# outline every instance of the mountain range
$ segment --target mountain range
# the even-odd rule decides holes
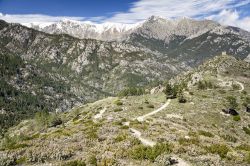
[[[206,61],[224,52],[242,60],[250,61],[250,33],[241,29],[235,27],[223,26],[213,21],[205,20],[194,20],[187,18],[172,20],[165,19],[157,16],[153,16],[145,21],[135,25],[127,25],[106,23],[101,25],[71,21],[69,20],[49,25],[41,25],[33,23],[32,25],[22,25],[0,21],[0,46],[1,58],[0,65],[3,69],[1,75],[1,119],[13,119],[13,123],[8,124],[3,121],[1,123],[2,129],[14,124],[21,119],[32,116],[36,111],[43,110],[55,111],[59,112],[69,110],[73,107],[83,103],[87,103],[110,96],[115,96],[120,91],[128,87],[141,87],[157,85],[181,73],[196,67]]]

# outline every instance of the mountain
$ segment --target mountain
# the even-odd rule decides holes
[[[172,78],[170,87],[174,89],[178,88],[178,98],[166,99],[166,95],[162,93],[146,94],[139,96],[110,97],[92,103],[84,104],[65,113],[53,114],[40,113],[33,119],[26,120],[9,130],[1,141],[0,154],[0,165],[116,165],[147,165],[152,166],[161,165],[214,165],[228,166],[235,165],[250,165],[250,114],[246,107],[250,100],[250,63],[226,55],[214,57],[197,68]],[[225,111],[230,108],[234,109],[239,115],[230,115]]]
[[[200,64],[199,57],[203,56],[207,57],[211,55],[219,54],[223,51],[227,52],[228,54],[241,56],[241,58],[246,58],[249,54],[249,49],[250,33],[239,28],[227,26],[223,26],[216,22],[209,20],[194,20],[189,18],[171,19],[167,19],[157,16],[152,16],[145,21],[137,24],[120,24],[110,23],[98,24],[77,22],[68,20],[46,26],[42,25],[30,26],[42,31],[53,34],[68,34],[78,38],[87,38],[108,41],[115,41],[127,43],[131,45],[157,52],[169,58],[169,56],[178,58],[181,57],[186,61],[190,60],[198,61],[197,64]],[[196,63],[195,61],[190,63]]]
[[[24,24],[25,26],[41,31],[52,34],[68,34],[75,37],[82,39],[94,39],[107,41],[116,40],[122,39],[124,36],[128,34],[140,24],[127,24],[113,23],[109,23],[97,24],[89,22],[83,22],[68,20],[63,20],[57,23],[45,24],[34,23]]]
[[[127,87],[141,87],[165,81],[178,74],[196,67],[211,58],[225,51],[229,54],[238,58],[248,60],[250,52],[249,39],[249,33],[240,29],[232,27],[225,27],[210,21],[197,21],[185,18],[178,20],[166,20],[162,18],[153,16],[137,27],[127,28],[120,26],[117,34],[122,36],[123,40],[105,41],[93,39],[79,39],[66,34],[50,34],[32,29],[18,24],[10,24],[0,20],[0,49],[2,61],[0,63],[3,68],[1,75],[2,84],[1,91],[1,120],[2,131],[20,120],[34,115],[34,113],[40,110],[56,111],[59,112],[69,110],[80,103],[87,103],[110,96],[114,96],[120,91]],[[68,20],[57,24],[61,24],[66,28],[68,24],[78,27],[89,27],[86,25],[78,26],[78,23],[72,23]],[[100,32],[105,33],[116,26],[107,26],[106,32],[103,24]],[[108,35],[113,39],[116,38],[112,35]],[[92,34],[87,32],[82,34]]]

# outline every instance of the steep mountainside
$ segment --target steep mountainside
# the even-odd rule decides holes
[[[250,102],[250,64],[230,56],[218,56],[195,69],[187,73],[174,78],[171,83],[177,82],[178,91],[182,90],[177,99],[167,99],[163,93],[149,94],[141,96],[111,97],[74,108],[72,111],[63,113],[50,115],[45,113],[37,115],[35,119],[27,120],[10,129],[1,141],[0,160],[0,165],[50,165],[137,165],[162,166],[175,164],[184,166],[193,165],[201,166],[212,165],[225,166],[250,165],[250,110],[245,108]],[[229,108],[234,109],[238,115],[230,115],[225,111]]]
[[[50,111],[65,111],[83,102],[85,103],[103,98],[107,96],[112,96],[116,94],[125,87],[129,87],[144,86],[154,82],[161,82],[181,72],[186,71],[198,65],[217,54],[221,54],[222,51],[226,51],[237,58],[246,59],[250,52],[247,32],[231,27],[222,27],[215,23],[207,21],[195,21],[187,19],[180,20],[172,23],[157,17],[152,17],[142,25],[142,27],[130,34],[126,41],[115,41],[111,42],[92,39],[78,39],[65,34],[53,35],[38,31],[16,24],[9,24],[0,20],[0,48],[1,56],[7,61],[0,61],[1,65],[5,66],[1,77],[4,85],[1,91],[1,113],[1,119],[12,119],[14,122],[19,120],[19,117],[28,117],[37,110],[47,109]],[[16,115],[15,109],[9,107],[9,103],[18,102],[15,91],[21,94],[23,93],[29,98],[38,97],[37,101],[31,103],[13,104],[17,107],[22,106],[20,113],[27,112],[21,115]],[[9,73],[7,72],[9,65],[15,65],[14,71]],[[41,101],[49,103],[46,108],[41,108]],[[18,65],[9,63],[10,59],[16,59]],[[171,37],[162,39],[160,34]],[[175,24],[175,28],[171,29],[170,24]],[[3,120],[0,124],[9,124]],[[27,109],[26,105],[32,105]]]

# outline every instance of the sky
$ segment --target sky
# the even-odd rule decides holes
[[[0,19],[6,20],[8,22],[25,23],[38,22],[57,22],[64,19],[68,19],[80,21],[90,21],[98,23],[109,22],[126,23],[130,24],[140,22],[153,15],[169,18],[174,18],[187,17],[197,19],[209,19],[214,20],[224,25],[229,25],[238,27],[250,31],[250,0],[0,0]]]

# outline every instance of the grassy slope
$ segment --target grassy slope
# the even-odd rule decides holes
[[[184,93],[189,102],[182,104],[178,103],[177,99],[173,99],[170,104],[165,110],[154,115],[148,118],[143,122],[139,122],[133,119],[139,116],[150,112],[161,106],[166,102],[165,95],[161,93],[150,95],[128,97],[119,99],[112,97],[79,107],[69,112],[58,115],[63,119],[64,124],[53,128],[38,129],[35,120],[28,120],[9,130],[10,135],[26,135],[26,139],[18,137],[14,147],[0,151],[1,160],[0,164],[9,161],[16,163],[21,161],[25,164],[43,162],[57,164],[64,163],[75,160],[81,160],[87,163],[93,163],[95,157],[100,165],[111,164],[126,165],[129,163],[132,165],[159,165],[160,159],[165,157],[163,151],[170,152],[165,149],[162,151],[158,149],[146,149],[146,155],[139,149],[144,147],[133,137],[128,128],[123,126],[122,122],[131,121],[130,126],[142,132],[142,136],[161,144],[167,144],[171,150],[171,155],[175,155],[190,163],[197,165],[246,165],[249,163],[250,143],[250,136],[243,129],[243,127],[248,127],[250,120],[250,114],[246,112],[242,105],[244,98],[250,94],[249,64],[235,60],[229,57],[218,57],[220,58],[209,62],[187,76],[187,81],[195,73],[201,73],[203,79],[211,81],[217,88],[202,90],[198,90],[196,85],[189,87],[189,92]],[[236,96],[239,104],[237,111],[240,113],[241,121],[235,121],[232,116],[228,116],[220,112],[224,105],[226,96]],[[245,88],[245,92],[241,92],[236,88],[219,86],[220,82],[218,78],[225,80],[233,79],[243,83]],[[99,113],[104,108],[108,109],[103,115],[102,119],[94,120],[93,116]],[[162,153],[156,160],[154,156],[158,155],[157,150]],[[117,104],[118,99],[122,105]],[[224,71],[229,69],[231,72]]]

